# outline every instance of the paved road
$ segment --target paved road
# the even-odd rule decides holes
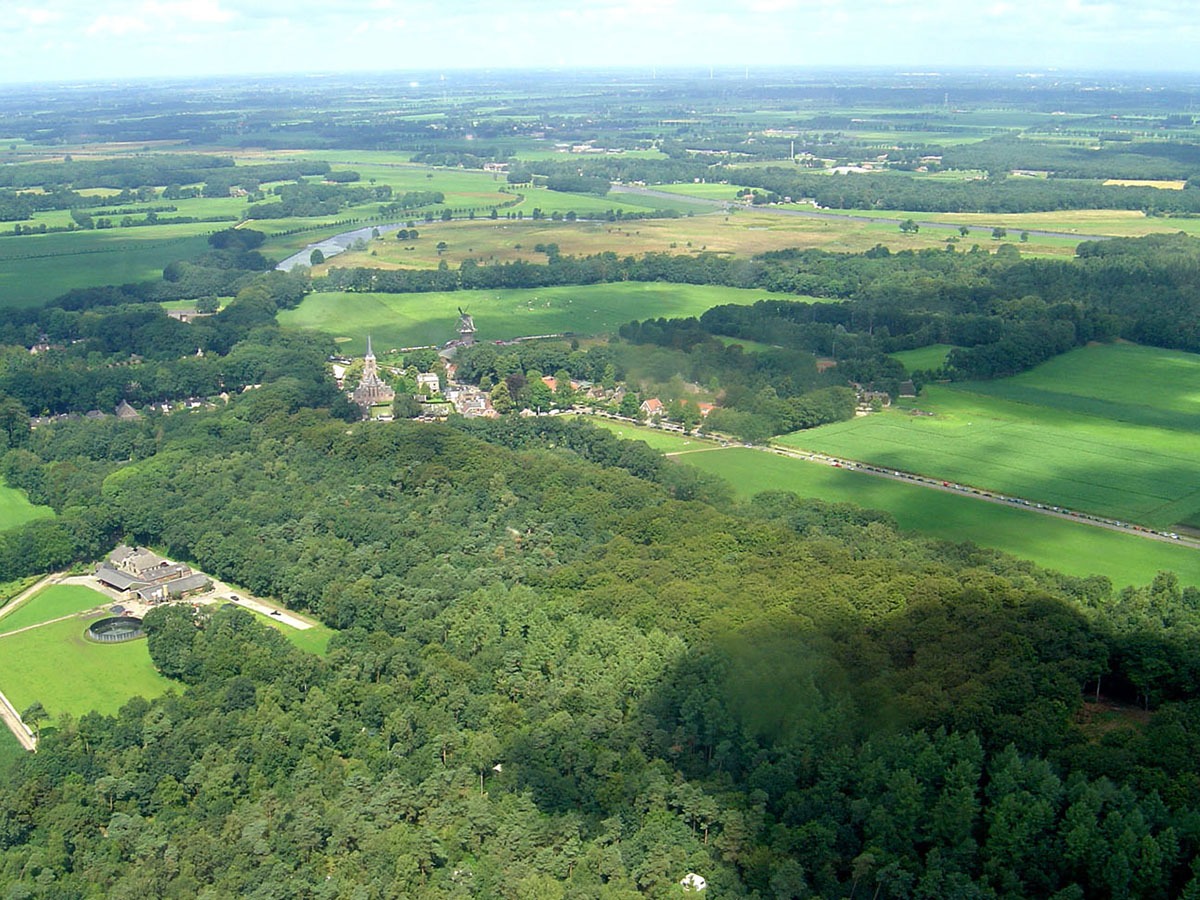
[[[670,192],[629,185],[613,185],[609,193],[618,194],[622,193],[658,199],[686,200],[716,209],[750,211],[763,214],[835,221],[851,221],[869,223],[899,224],[910,217],[899,218],[864,216],[851,213],[838,213],[780,208],[773,206],[754,206],[746,203],[690,197]],[[1020,229],[1031,235],[1081,240],[1110,240],[1111,235],[1051,231],[1028,228]],[[932,221],[917,221],[916,224],[923,228],[958,232],[961,224]],[[992,226],[968,226],[971,232],[991,237]]]
[[[663,454],[672,458],[709,449],[718,450],[741,446],[801,461],[833,466],[854,472],[901,482],[923,488],[948,492],[983,502],[989,502],[1133,536],[1200,550],[1200,538],[1182,534],[1163,533],[1135,523],[1129,523],[1053,506],[1035,501],[921,475],[896,470],[848,459],[777,445],[754,445],[717,441],[713,446]],[[643,427],[653,427],[679,434],[680,429],[651,425],[608,414],[607,417]]]
[[[0,720],[13,734],[24,749],[31,752],[36,751],[36,740],[33,734],[24,723],[15,709],[4,694],[0,692]]]

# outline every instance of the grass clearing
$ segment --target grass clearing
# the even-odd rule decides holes
[[[720,444],[693,435],[689,436],[599,416],[581,416],[589,423],[608,430],[625,440],[643,441],[651,448],[665,454],[685,453],[693,451],[717,448]]]
[[[8,487],[0,478],[0,530],[18,527],[30,521],[41,518],[54,517],[54,511],[49,507],[32,504],[25,493],[19,489]]]
[[[338,338],[350,338],[341,344],[344,353],[359,354],[365,351],[366,335],[371,334],[380,353],[389,348],[443,343],[455,336],[459,306],[473,314],[480,341],[502,340],[522,336],[571,332],[583,335],[611,332],[632,319],[697,316],[717,304],[751,304],[762,299],[808,299],[754,290],[665,283],[622,282],[609,284],[500,291],[463,291],[416,294],[322,293],[309,295],[297,309],[282,311],[277,318],[286,327],[311,329]]]
[[[1118,586],[1149,583],[1158,571],[1175,570],[1184,584],[1200,585],[1200,551],[1067,521],[1008,506],[989,503],[957,494],[938,491],[835,467],[793,459],[745,448],[731,448],[707,453],[687,454],[676,459],[727,479],[740,497],[748,498],[764,490],[789,490],[797,494],[884,510],[892,514],[903,529],[946,540],[972,542],[997,549],[1074,576],[1104,575]]]
[[[1200,376],[1200,356],[1124,345],[1083,348],[1014,378],[985,383],[927,386],[922,396],[883,413],[786,436],[779,443],[962,483],[1046,503],[1165,529],[1200,516],[1200,463],[1194,452],[1200,425],[1200,392],[1190,388]],[[912,415],[912,407],[927,415]]]
[[[1104,182],[1104,186],[1120,186],[1151,187],[1169,190],[1183,190],[1186,185],[1186,180],[1149,180],[1127,179],[1109,179]]]
[[[145,639],[116,644],[102,644],[88,641],[84,636],[88,624],[101,616],[75,617],[20,633],[0,638],[0,687],[19,712],[36,701],[41,702],[53,720],[65,712],[77,717],[92,711],[113,715],[133,696],[154,697],[167,691],[174,684],[156,671],[150,658]]]
[[[246,609],[260,622],[278,631],[291,643],[297,648],[322,657],[327,653],[329,643],[336,631],[320,623],[312,623],[313,627],[301,630],[282,623],[269,615]],[[297,613],[288,613],[293,616]]]
[[[693,255],[703,252],[739,257],[792,248],[861,253],[881,243],[893,250],[944,249],[951,237],[965,250],[974,242],[989,250],[1000,244],[988,241],[983,233],[961,240],[954,229],[923,229],[917,234],[901,234],[896,223],[869,218],[797,216],[740,208],[727,215],[715,212],[673,218],[610,222],[603,218],[574,222],[543,220],[491,220],[485,216],[426,224],[417,221],[418,241],[399,241],[393,234],[371,241],[364,252],[340,254],[318,269],[318,275],[329,267],[436,268],[443,262],[455,269],[468,259],[481,265],[517,261],[545,264],[546,254],[533,250],[537,244],[557,244],[562,255],[583,256],[615,251],[620,256],[654,253]],[[1024,255],[1073,256],[1079,240],[1033,235],[1028,242],[1018,244],[1015,233],[1010,241]],[[436,245],[444,240],[448,247],[439,255]],[[307,236],[304,244],[318,238]]]
[[[895,359],[902,363],[909,372],[920,370],[931,371],[939,369],[945,364],[947,355],[955,346],[948,344],[934,344],[929,346],[889,354],[891,358]]]
[[[81,585],[60,585],[48,586],[6,615],[0,610],[0,634],[10,633],[19,629],[98,607],[111,606],[114,602],[105,595]]]

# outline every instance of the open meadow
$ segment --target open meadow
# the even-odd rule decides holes
[[[1194,452],[1200,425],[1200,393],[1190,386],[1200,374],[1200,356],[1125,345],[1082,348],[1017,377],[993,382],[926,386],[921,397],[880,413],[781,437],[782,445],[830,454],[1163,529],[1200,517],[1200,461]]]
[[[29,500],[23,490],[7,487],[0,478],[0,530],[17,527],[27,522],[35,519],[54,516],[54,512],[50,507],[33,505]]]
[[[23,628],[101,607],[112,606],[113,600],[83,585],[56,584],[45,588],[18,607],[0,609],[0,635],[8,634]]]
[[[624,282],[608,284],[499,291],[466,291],[413,294],[392,294],[335,292],[310,294],[297,309],[280,312],[278,319],[285,327],[317,330],[341,340],[344,351],[351,354],[364,353],[367,334],[371,334],[377,350],[444,343],[455,337],[459,306],[472,314],[480,341],[505,340],[520,336],[565,333],[588,335],[611,332],[632,319],[697,316],[718,304],[750,304],[765,298],[807,299],[755,290],[665,283]]]
[[[329,643],[335,633],[333,629],[319,623],[313,623],[313,627],[301,630],[279,622],[269,615],[247,609],[260,623],[279,631],[294,647],[319,656],[323,656],[327,653]]]
[[[929,346],[889,354],[890,357],[902,363],[909,372],[921,370],[932,371],[939,369],[945,364],[947,355],[954,347],[948,344],[934,344]]]
[[[902,234],[894,222],[837,217],[823,218],[782,214],[766,210],[740,209],[729,215],[711,212],[683,217],[610,222],[602,218],[582,221],[523,220],[457,219],[451,222],[417,223],[417,241],[400,241],[392,234],[372,241],[364,252],[341,254],[316,270],[318,274],[330,267],[435,268],[443,261],[453,268],[469,259],[481,264],[521,260],[544,264],[546,255],[534,249],[538,244],[557,244],[562,255],[583,256],[615,251],[620,256],[654,253],[693,255],[701,252],[740,257],[786,249],[821,249],[833,252],[862,253],[881,243],[894,251],[946,248],[948,238],[959,239],[956,231],[925,229],[916,234]],[[1033,238],[1019,248],[1023,255],[1073,256],[1078,241],[1064,238]],[[980,235],[975,240],[991,251],[998,247]],[[439,242],[447,245],[440,254],[436,248]],[[1015,235],[1008,243],[1016,245]]]
[[[743,499],[766,490],[785,490],[834,502],[847,502],[892,513],[900,528],[951,541],[971,541],[980,546],[994,548],[1073,576],[1105,575],[1117,586],[1149,583],[1158,571],[1175,570],[1184,585],[1200,585],[1200,552],[1183,546],[1161,542],[1047,516],[1015,507],[989,503],[960,494],[939,491],[853,471],[744,448],[730,448],[710,452],[682,454],[674,459],[726,479]]]
[[[623,440],[643,441],[651,448],[667,455],[719,448],[719,444],[711,440],[693,435],[687,435],[600,416],[582,416],[589,423],[608,430]]]
[[[112,715],[133,696],[150,698],[163,693],[174,684],[156,671],[150,659],[145,639],[116,644],[103,644],[90,641],[84,636],[88,623],[103,616],[74,617],[0,638],[0,687],[19,712],[36,701],[42,703],[52,720],[65,712],[77,717],[91,711]],[[106,599],[97,593],[102,603]]]
[[[172,261],[196,256],[206,249],[206,235],[223,226],[213,224],[196,223],[188,225],[172,225],[10,237],[0,238],[0,309],[39,305],[73,289],[105,284],[120,284],[160,278],[163,267]]]
[[[994,247],[1002,242],[990,240],[990,229],[1001,227],[1007,230],[1006,243],[1018,245],[1023,253],[1042,255],[1063,255],[1064,251],[1090,235],[1133,237],[1151,234],[1173,234],[1181,231],[1200,236],[1200,220],[1190,217],[1149,216],[1138,210],[1091,209],[1046,211],[1022,213],[974,213],[911,211],[888,209],[821,209],[821,218],[845,220],[833,226],[850,231],[855,222],[866,220],[890,220],[889,229],[896,230],[895,220],[912,219],[919,223],[933,223],[947,227],[938,229],[926,228],[913,238],[923,235],[928,242],[944,242],[951,229],[966,225],[973,231],[961,241],[967,246],[976,242],[985,247]],[[700,199],[736,202],[737,184],[683,184],[655,185],[654,190]],[[778,209],[809,213],[816,212],[809,203],[782,204]],[[968,173],[955,172],[924,176],[933,180],[959,179]],[[1019,242],[1021,231],[1030,231],[1028,242]],[[1037,232],[1054,232],[1068,237],[1051,237]],[[754,212],[770,214],[768,209]]]
[[[39,700],[53,718],[65,711],[76,717],[90,711],[113,714],[130,698],[140,695],[148,698],[159,695],[175,684],[158,673],[151,661],[145,639],[116,644],[103,644],[90,641],[83,635],[89,623],[108,614],[113,600],[83,585],[52,585],[0,618],[0,687],[19,712]],[[278,630],[290,643],[308,652],[323,656],[334,632],[321,624],[303,631],[282,625],[269,616],[253,613],[260,622]],[[4,748],[0,746],[0,767],[4,759]],[[100,608],[90,616],[86,611]]]

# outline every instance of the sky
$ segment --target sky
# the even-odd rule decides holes
[[[707,0],[438,0],[3,0],[0,15],[0,83],[305,72],[631,66],[893,66],[915,71],[984,66],[1037,70],[1200,71],[1200,22],[1191,3],[1180,0]]]

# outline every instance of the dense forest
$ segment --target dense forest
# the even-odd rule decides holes
[[[219,229],[151,281],[75,289],[44,305],[0,314],[0,477],[57,514],[0,533],[0,582],[95,562],[121,541],[145,544],[334,628],[327,655],[310,655],[238,608],[159,607],[145,617],[149,655],[176,687],[157,700],[132,699],[115,716],[50,714],[37,749],[0,774],[0,894],[7,898],[503,898],[507,900],[628,900],[679,896],[686,873],[703,875],[713,896],[766,900],[809,898],[1200,898],[1200,591],[1165,571],[1144,586],[1065,576],[987,549],[903,533],[889,514],[771,491],[740,502],[727,484],[577,419],[516,415],[522,404],[570,406],[570,379],[720,395],[708,425],[748,441],[853,415],[852,381],[895,394],[904,380],[1001,378],[1087,342],[1120,339],[1200,352],[1200,242],[1183,234],[1082,243],[1071,260],[1025,259],[1015,244],[895,252],[774,251],[744,259],[715,254],[547,255],[546,263],[275,271],[265,228]],[[240,160],[199,147],[402,149],[419,163],[468,168],[505,162],[508,182],[574,191],[594,211],[612,182],[724,182],[840,208],[1007,211],[1106,207],[1191,215],[1200,211],[1190,85],[1169,81],[1161,90],[961,76],[955,106],[1022,110],[1030,129],[986,138],[956,115],[941,76],[898,82],[862,72],[830,80],[783,73],[770,85],[708,74],[614,79],[597,104],[593,81],[543,72],[499,99],[493,73],[460,73],[427,96],[384,76],[367,97],[356,78],[206,84],[182,100],[169,89],[96,86],[85,105],[52,87],[0,93],[9,149],[0,151],[0,222],[54,210],[59,231],[169,223],[176,199],[246,196],[246,219],[334,217],[355,203],[395,218],[455,216],[442,191],[392,188],[316,160]],[[331,338],[281,329],[275,318],[315,290],[398,293],[599,284],[622,281],[723,285],[793,296],[712,308],[696,319],[635,318],[608,336],[460,349],[457,374],[509,401],[497,420],[365,422],[328,375]],[[49,150],[83,135],[89,141],[180,142],[176,151],[78,159]],[[939,342],[957,347],[938,371],[908,372],[887,354]],[[867,157],[899,171],[841,177],[807,169]],[[549,160],[549,141],[642,150]],[[1113,176],[1188,180],[1179,192],[1103,185]],[[916,168],[977,169],[977,180],[919,179]],[[188,300],[203,314],[184,324],[162,304]],[[134,422],[103,415],[124,399],[144,409]],[[83,191],[106,189],[103,209]]]
[[[1192,896],[1200,882],[1191,866],[1200,842],[1196,644],[1200,599],[1170,578],[1117,593],[1102,579],[1070,580],[967,545],[933,544],[899,534],[886,515],[773,494],[734,507],[722,486],[582,423],[546,420],[436,425],[339,422],[313,406],[284,407],[287,377],[219,411],[142,424],[69,422],[39,430],[17,456],[41,498],[113,535],[154,542],[216,574],[314,613],[340,630],[325,660],[305,654],[237,610],[162,609],[146,619],[153,660],[181,689],[155,702],[131,701],[115,719],[89,715],[45,732],[39,753],[22,761],[0,789],[0,878],[23,896],[201,896],[396,896],[601,897],[670,896],[686,871],[697,871],[727,897],[853,896]],[[1154,709],[1149,725],[1089,726],[1084,689]]]

